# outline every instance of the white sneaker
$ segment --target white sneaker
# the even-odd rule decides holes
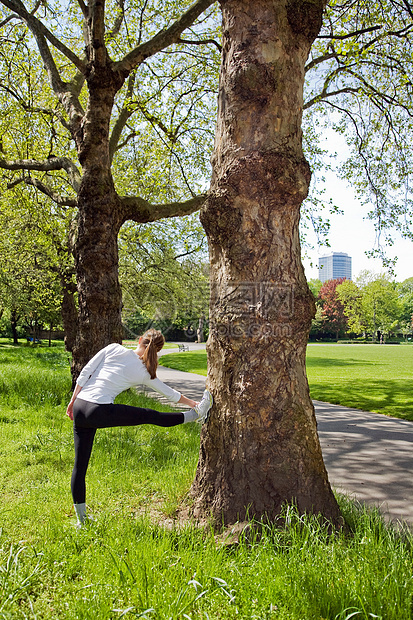
[[[84,521],[78,521],[75,525],[76,530],[81,530],[90,527],[94,522],[95,524],[95,519],[91,516],[87,515],[83,520]]]
[[[202,424],[206,422],[208,418],[209,411],[213,404],[213,398],[211,394],[208,390],[205,390],[203,394],[202,398],[198,405],[195,406],[195,410],[198,415],[198,417],[196,421]]]

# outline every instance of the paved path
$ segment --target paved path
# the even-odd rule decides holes
[[[413,526],[413,422],[398,419],[331,404],[314,401],[321,445],[331,484],[339,491],[343,491],[358,499],[378,506],[392,520],[404,520]],[[160,379],[190,397],[199,400],[205,387],[205,377],[196,374],[186,373],[163,367],[159,367],[158,375]],[[203,346],[190,343],[190,349],[195,350]],[[174,352],[165,349],[164,354]]]

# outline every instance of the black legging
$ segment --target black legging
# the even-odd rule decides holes
[[[85,477],[97,428],[105,428],[121,426],[134,426],[144,424],[151,424],[164,427],[175,426],[184,423],[184,416],[183,412],[170,413],[160,412],[155,410],[119,404],[101,404],[91,403],[77,398],[73,406],[75,459],[71,482],[73,500],[75,504],[84,503],[86,494]]]

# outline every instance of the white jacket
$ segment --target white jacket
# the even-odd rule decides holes
[[[77,384],[83,389],[77,397],[88,402],[103,404],[113,403],[118,394],[132,387],[141,385],[148,387],[165,396],[170,402],[177,403],[180,399],[181,393],[168,386],[157,378],[152,380],[144,364],[134,351],[126,348],[119,344],[115,343],[107,346],[97,353],[84,367],[78,377]]]

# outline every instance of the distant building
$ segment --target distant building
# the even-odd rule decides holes
[[[319,268],[318,266],[319,280],[322,282],[333,279],[343,278],[352,279],[352,259],[347,253],[333,252],[329,255],[325,256],[319,258]]]

